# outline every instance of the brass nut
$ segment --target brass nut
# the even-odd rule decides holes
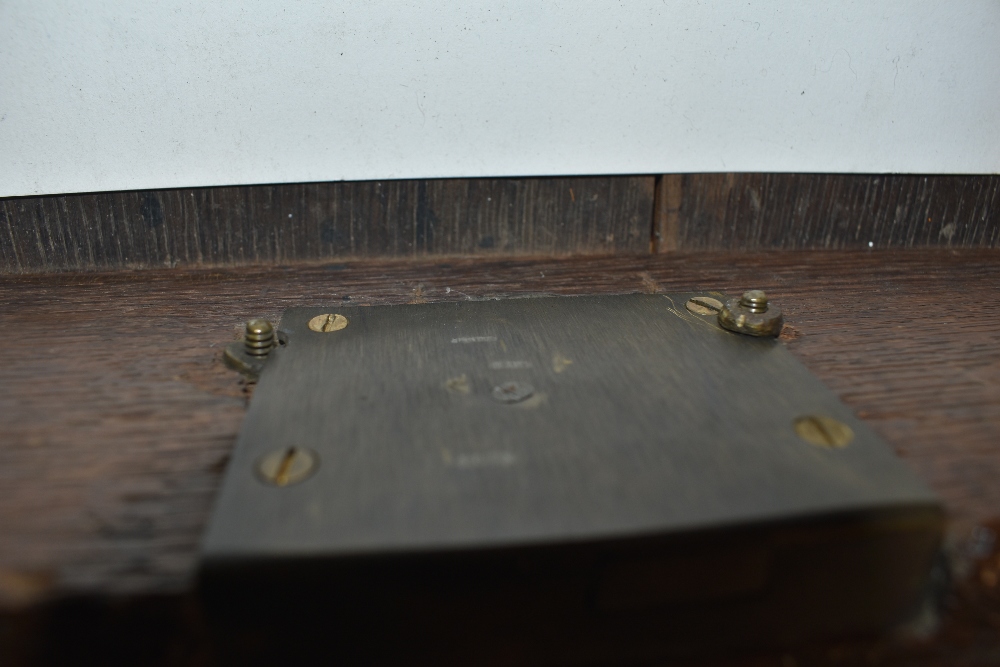
[[[845,446],[853,440],[855,434],[849,426],[835,419],[820,415],[808,415],[796,419],[793,424],[794,429],[801,438],[815,445],[830,448],[840,448]]]
[[[340,314],[323,314],[312,318],[308,323],[309,329],[315,332],[322,333],[333,332],[341,330],[347,327],[349,323],[348,319],[344,316]]]
[[[718,314],[718,322],[721,327],[734,332],[759,337],[775,337],[780,334],[783,324],[783,318],[781,309],[769,303],[766,294],[759,290],[751,290],[744,293],[740,299],[728,299]]]

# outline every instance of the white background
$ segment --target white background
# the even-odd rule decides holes
[[[141,188],[376,178],[723,171],[1000,172],[1000,0],[743,1],[603,0],[482,2],[451,0],[360,0],[275,2],[0,0],[0,196]]]

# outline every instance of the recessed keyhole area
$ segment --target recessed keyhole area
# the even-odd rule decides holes
[[[803,439],[814,445],[829,448],[843,448],[853,440],[854,436],[852,429],[847,425],[833,418],[821,415],[808,415],[797,418],[793,423],[795,432]]]
[[[270,452],[258,460],[257,469],[258,477],[267,484],[280,487],[292,485],[302,481],[312,475],[318,465],[318,455],[310,449],[292,446]]]
[[[499,402],[509,404],[521,402],[530,397],[534,394],[534,389],[530,384],[523,382],[509,381],[494,387],[492,393],[493,398]]]

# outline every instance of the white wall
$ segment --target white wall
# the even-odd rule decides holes
[[[140,188],[345,179],[694,171],[1000,172],[1000,0],[763,1],[595,0],[481,2],[453,0],[361,0],[278,2],[0,0],[0,196]]]

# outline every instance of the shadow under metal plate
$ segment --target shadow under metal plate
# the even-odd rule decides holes
[[[941,512],[935,498],[872,432],[776,340],[751,338],[720,329],[712,316],[689,313],[684,294],[532,298],[393,306],[288,309],[279,323],[288,343],[274,350],[261,374],[203,544],[202,582],[217,618],[232,634],[262,618],[254,609],[300,611],[314,621],[343,617],[344,643],[389,628],[397,641],[354,648],[372,660],[419,645],[436,656],[504,660],[513,645],[512,662],[659,656],[708,632],[714,644],[778,643],[873,629],[891,622],[919,597],[941,535]],[[318,463],[303,481],[278,487],[261,476],[262,460],[293,447]],[[817,446],[796,435],[794,420],[810,415],[829,416],[851,427],[854,440],[840,448]],[[332,313],[347,317],[347,327],[319,333],[307,325],[313,317]],[[449,641],[458,627],[467,641]]]

